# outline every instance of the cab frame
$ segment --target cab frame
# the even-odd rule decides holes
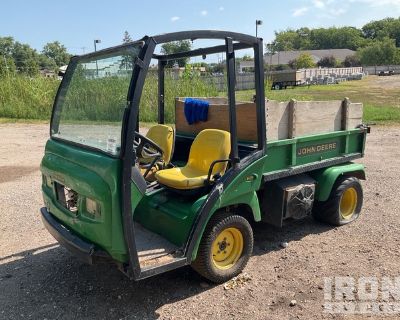
[[[228,186],[241,171],[256,160],[264,156],[266,152],[266,138],[264,79],[263,54],[263,39],[239,33],[220,31],[198,30],[200,31],[188,31],[165,34],[141,39],[143,46],[134,65],[132,78],[128,95],[128,106],[125,112],[122,130],[121,156],[122,164],[122,212],[124,227],[124,236],[129,258],[129,264],[125,266],[125,271],[131,278],[138,279],[144,278],[176,268],[190,263],[209,217],[210,212],[218,199],[221,191]],[[231,133],[231,153],[230,158],[232,166],[213,187],[198,212],[187,241],[183,249],[182,258],[169,263],[144,270],[140,267],[135,240],[131,193],[131,182],[139,186],[138,176],[132,176],[132,165],[136,157],[131,142],[134,137],[134,131],[139,128],[139,108],[142,91],[151,59],[158,59],[158,122],[164,125],[164,78],[166,61],[173,59],[208,55],[206,54],[226,53],[230,135]],[[257,150],[243,159],[239,159],[238,152],[235,91],[235,50],[247,49],[251,47],[254,51],[255,63],[255,97],[257,120]],[[154,54],[156,46],[168,42],[183,40],[196,40],[199,39],[213,39],[226,41],[224,45],[209,47],[168,55]]]

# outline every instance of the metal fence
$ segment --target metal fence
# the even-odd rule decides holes
[[[244,74],[236,74],[236,90],[246,90],[255,89],[255,77],[254,73],[246,73]],[[227,89],[227,80],[226,75],[221,74],[223,75],[218,75],[206,76],[204,77],[205,81],[206,81],[213,84],[219,91],[226,91]]]
[[[351,68],[317,68],[298,70],[273,71],[276,73],[285,72],[301,73],[302,83],[317,84],[327,84],[350,80],[354,80],[361,79],[363,72],[363,67],[353,67]],[[254,73],[236,73],[236,90],[246,90],[255,89],[255,77]],[[221,74],[221,75],[204,76],[204,80],[214,85],[220,91],[226,91],[226,75]],[[265,76],[266,80],[270,79],[270,73],[266,71]],[[400,71],[400,65],[399,67],[399,73]],[[330,78],[327,81],[326,78]]]
[[[373,75],[377,75],[380,73],[378,72],[387,71],[393,71],[395,75],[396,74],[400,74],[400,65],[388,65],[386,66],[372,66],[364,67],[364,71],[366,74]]]

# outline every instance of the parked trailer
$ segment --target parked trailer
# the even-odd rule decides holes
[[[305,85],[311,85],[320,84],[318,85],[334,84],[349,80],[360,80],[363,76],[363,67],[352,67],[350,68],[315,68],[295,70],[290,70],[274,71],[267,73],[271,82],[271,90],[277,90],[286,89],[287,87],[291,87]]]
[[[274,71],[269,73],[271,84],[271,89],[273,90],[277,90],[286,89],[287,87],[291,87],[298,86],[304,84],[305,84],[306,80],[304,73],[300,70],[285,70],[281,71]]]
[[[222,31],[187,31],[142,38],[142,40],[72,58],[55,99],[50,127],[50,135],[41,164],[43,196],[45,207],[40,210],[44,225],[57,241],[86,263],[113,262],[130,278],[138,280],[190,264],[200,274],[213,282],[223,282],[239,274],[246,265],[253,252],[253,232],[251,224],[263,221],[281,227],[288,219],[299,219],[312,214],[315,219],[337,226],[348,224],[359,217],[364,197],[359,179],[366,179],[363,164],[351,162],[363,157],[368,127],[362,124],[362,105],[348,100],[328,102],[266,101],[264,95],[263,40],[252,36]],[[167,61],[222,52],[226,54],[228,93],[226,98],[175,98],[175,127],[165,124],[165,71]],[[255,99],[251,102],[235,102],[235,52],[242,49],[253,49],[255,56]],[[158,59],[158,123],[142,133],[138,122],[143,108],[140,98],[152,59]],[[217,39],[224,41],[222,45],[166,55],[158,53],[157,46],[174,40]],[[103,75],[93,68],[93,61],[118,67]]]

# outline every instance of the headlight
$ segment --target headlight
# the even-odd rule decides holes
[[[86,198],[86,211],[89,215],[92,219],[93,218],[97,219],[101,217],[101,208],[99,204],[99,203],[92,199],[88,198]]]
[[[42,180],[44,185],[46,185],[46,186],[51,188],[52,186],[52,182],[50,177],[43,174],[42,175]]]

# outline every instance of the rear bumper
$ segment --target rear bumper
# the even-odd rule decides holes
[[[99,249],[95,245],[80,238],[68,229],[49,213],[45,207],[40,209],[42,220],[46,228],[53,237],[63,246],[68,249],[71,253],[84,262],[88,264],[93,264],[102,261],[112,261],[111,257],[104,251]]]

